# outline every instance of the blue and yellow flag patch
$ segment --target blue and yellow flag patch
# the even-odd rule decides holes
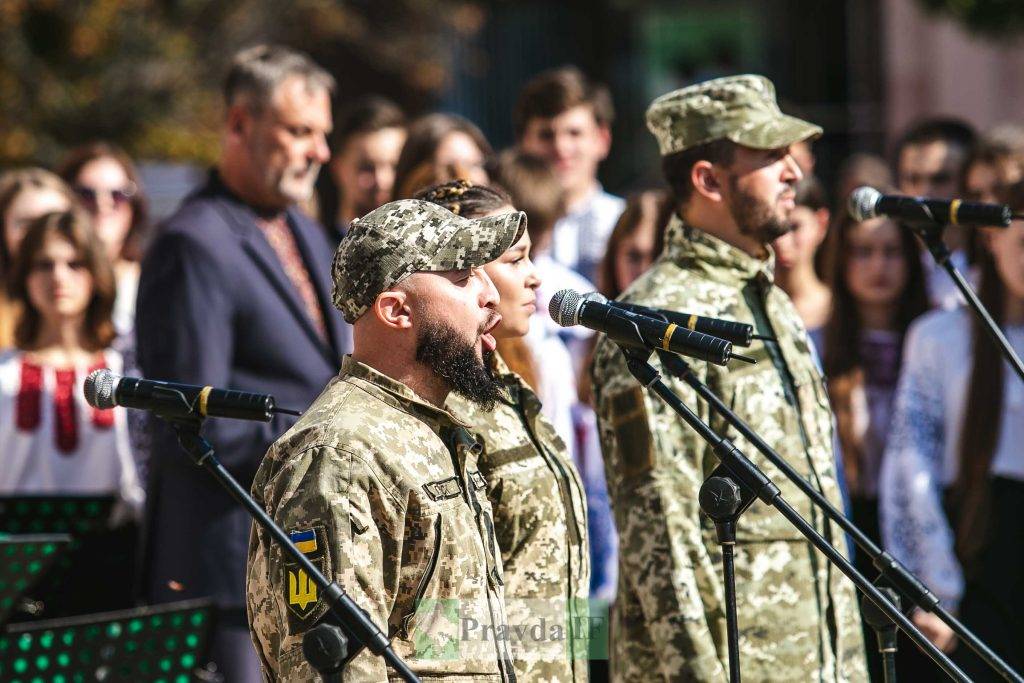
[[[309,575],[286,555],[283,562],[281,581],[285,602],[289,612],[289,621],[290,631],[294,633],[307,629],[326,611],[327,605],[322,601],[316,584]],[[326,576],[331,579],[331,566],[324,526],[316,525],[311,527],[297,529],[288,533],[289,540],[304,555]]]
[[[292,543],[296,546],[298,550],[304,554],[309,554],[317,550],[317,544],[316,533],[313,528],[308,530],[298,531],[290,533],[289,537]]]

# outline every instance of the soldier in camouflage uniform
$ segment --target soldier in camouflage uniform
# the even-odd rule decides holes
[[[272,445],[256,476],[252,495],[328,578],[335,579],[388,635],[395,650],[418,675],[478,681],[514,681],[504,610],[501,562],[479,459],[480,440],[441,407],[451,389],[470,391],[453,372],[487,375],[481,355],[496,345],[489,332],[497,323],[497,292],[480,266],[502,255],[525,231],[525,215],[517,212],[471,222],[428,202],[407,200],[386,204],[354,222],[334,257],[334,302],[354,326],[355,349],[336,377],[293,428]],[[317,676],[301,654],[302,634],[326,616],[328,606],[309,579],[258,526],[250,538],[247,590],[247,616],[268,680],[309,681]],[[385,661],[364,650],[348,664],[345,681],[386,680]],[[423,340],[439,328],[459,341],[445,348],[469,355],[474,366],[448,365],[450,356],[438,361]]]
[[[504,569],[506,606],[515,653],[515,671],[520,681],[587,681],[587,658],[589,567],[585,493],[567,447],[541,412],[541,401],[521,376],[511,371],[498,352],[492,356],[491,370],[504,391],[490,412],[459,395],[451,395],[445,406],[484,438],[486,448],[478,463],[487,482]],[[499,352],[505,343],[521,342],[528,330],[540,280],[529,257],[531,242],[527,231],[509,251],[484,267],[499,292],[502,321],[495,331]],[[501,192],[460,180],[430,188],[416,196],[440,204],[464,217],[477,218],[512,211],[511,200]]]
[[[791,144],[819,135],[821,128],[781,113],[770,80],[748,75],[711,80],[655,99],[647,113],[648,126],[658,140],[665,173],[678,199],[677,213],[668,226],[663,255],[621,296],[624,301],[745,322],[776,341],[755,341],[748,351],[758,364],[723,368],[691,361],[697,375],[836,506],[841,505],[834,467],[830,410],[821,375],[812,357],[806,332],[789,298],[773,284],[773,255],[767,243],[786,231],[799,169],[788,151]],[[720,550],[713,525],[699,510],[697,490],[718,462],[708,445],[655,396],[644,390],[629,373],[618,347],[602,337],[595,354],[594,379],[603,452],[620,541],[620,582],[611,627],[613,680],[646,681],[658,672],[664,680],[726,681],[728,665]],[[757,501],[738,520],[735,564],[742,676],[748,680],[855,681],[867,679],[855,588],[776,511]],[[845,550],[844,537],[787,479],[680,380],[665,381],[700,418],[729,438],[779,486],[783,495],[836,549]]]

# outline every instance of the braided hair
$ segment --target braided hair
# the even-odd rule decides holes
[[[464,179],[458,179],[425,188],[416,193],[414,198],[440,205],[455,214],[467,218],[478,218],[504,207],[512,206],[512,200],[504,190],[494,186],[476,185]]]

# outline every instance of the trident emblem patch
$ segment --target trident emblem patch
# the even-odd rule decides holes
[[[289,620],[293,625],[301,628],[311,620],[320,616],[322,612],[317,586],[308,573],[296,564],[285,559],[283,587],[286,593],[285,598],[290,615]],[[320,526],[298,530],[289,533],[289,538],[296,547],[317,566],[320,571],[330,577],[330,570],[324,528]]]

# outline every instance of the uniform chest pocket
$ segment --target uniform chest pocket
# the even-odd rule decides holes
[[[417,568],[422,567],[408,611],[401,621],[401,637],[407,640],[414,626],[427,612],[431,611],[431,605],[424,603],[428,593],[428,588],[435,575],[442,548],[443,535],[441,514],[437,514],[428,528],[432,530],[431,537],[413,539],[413,543],[419,545],[409,553],[411,562],[415,564]],[[420,558],[423,552],[427,553],[426,558]]]

